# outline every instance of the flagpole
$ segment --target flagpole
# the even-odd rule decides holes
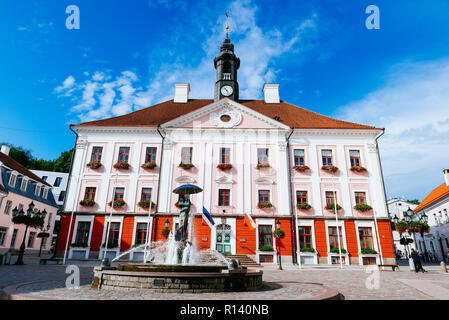
[[[340,268],[343,269],[342,260],[341,246],[340,239],[339,224],[338,220],[337,203],[336,192],[334,189],[334,213],[336,218],[337,230],[337,236],[339,252]]]
[[[298,220],[297,209],[295,209],[295,214],[296,230],[295,229],[297,246],[299,269],[302,269],[301,255],[299,241],[299,234],[298,225],[299,227]]]
[[[118,173],[115,174],[115,179],[114,186],[112,191],[111,208],[110,212],[109,221],[107,225],[107,229],[105,246],[104,251],[103,259],[107,258],[106,257],[107,250],[108,246],[109,234],[112,217],[113,210],[114,204],[114,197],[117,183],[117,179]]]
[[[143,262],[146,263],[147,261],[147,250],[149,238],[150,220],[151,216],[152,202],[152,193],[154,192],[151,192],[150,197],[149,209],[147,225],[146,239],[145,243],[144,252],[144,258]]]
[[[79,199],[81,176],[82,173],[83,163],[85,155],[86,145],[84,145],[83,148],[83,152],[81,160],[80,168],[79,173],[77,179],[77,188],[76,190],[74,202],[72,208],[71,217],[67,236],[64,254],[63,263],[64,264],[65,264],[67,251],[68,247],[69,237],[70,239],[70,234],[72,226],[74,213],[76,205]]]

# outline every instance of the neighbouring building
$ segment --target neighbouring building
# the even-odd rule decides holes
[[[411,211],[415,209],[417,205],[409,202],[401,198],[392,198],[387,201],[388,210],[390,218],[392,223],[394,223],[394,218],[396,217],[400,220],[404,219],[404,211],[407,211],[410,207]],[[405,257],[408,252],[410,255],[410,249],[415,247],[415,243],[409,244],[407,249],[405,245],[400,244],[400,240],[401,236],[398,231],[392,228],[393,240],[395,250],[397,249],[401,251]],[[411,238],[411,235],[407,235],[408,238]]]
[[[52,185],[52,192],[57,205],[62,209],[66,193],[69,174],[67,173],[49,171],[37,170],[29,170],[32,172],[43,180]],[[59,231],[60,225],[60,217],[59,213],[56,217],[55,226],[53,230],[52,238],[51,243],[52,249],[56,245],[57,237]]]
[[[144,242],[149,231],[151,242],[165,240],[165,223],[173,233],[179,221],[178,196],[171,191],[182,184],[196,184],[204,191],[191,196],[193,221],[193,238],[198,249],[213,249],[229,255],[246,255],[263,264],[277,263],[277,254],[280,249],[283,263],[339,263],[338,242],[347,251],[341,255],[344,264],[380,264],[380,252],[384,263],[395,263],[391,226],[387,208],[377,142],[384,129],[338,120],[296,106],[279,99],[279,84],[264,84],[264,100],[240,100],[237,78],[240,60],[234,53],[234,47],[227,35],[214,62],[217,75],[213,99],[189,99],[190,84],[175,83],[174,99],[118,117],[82,123],[72,127],[77,136],[74,157],[58,242],[58,254],[63,255],[68,238],[68,257],[73,259],[102,258],[108,228],[110,241],[116,247],[109,250],[112,257]],[[203,206],[211,213],[216,225],[210,229],[201,216]],[[278,220],[286,236],[278,241],[272,236]],[[148,230],[147,225],[149,210],[145,203],[155,201]],[[255,222],[255,229],[244,217],[249,214]],[[142,258],[135,251],[128,259]],[[338,206],[338,218],[334,213],[332,205]],[[112,199],[121,207],[111,207]]]
[[[44,224],[45,232],[52,234],[55,224],[58,208],[52,193],[52,186],[16,161],[9,156],[9,147],[5,146],[1,146],[0,159],[0,253],[4,253],[10,249],[19,249],[23,241],[25,229],[25,225],[17,225],[12,223],[12,210],[16,208],[21,209],[26,212],[30,203],[33,202],[35,206],[34,210],[46,211],[47,213]],[[47,238],[38,238],[37,235],[42,231],[39,229],[29,228],[25,240],[26,253],[32,253],[40,251],[42,241],[42,252],[50,251],[51,245],[51,239]]]
[[[445,169],[443,172],[445,182],[430,192],[428,196],[413,210],[418,216],[424,213],[427,215],[430,232],[421,236],[418,232],[416,235],[416,239],[418,248],[421,253],[430,252],[440,261],[444,260],[448,261],[447,257],[449,245],[449,169]]]

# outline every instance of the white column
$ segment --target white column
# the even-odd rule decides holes
[[[245,155],[244,159],[246,160],[244,164],[244,209],[246,213],[250,214],[252,213],[251,206],[252,193],[251,186],[252,183],[251,178],[251,146],[249,142],[247,140],[246,145]]]
[[[287,144],[285,141],[278,141],[278,165],[277,172],[278,170],[277,178],[278,206],[278,214],[283,215],[289,215],[291,211],[291,200],[289,194],[289,182],[291,185],[291,178],[289,178],[288,172],[290,164],[288,163]]]
[[[171,188],[171,184],[173,168],[173,158],[174,154],[173,147],[173,143],[168,135],[164,142],[164,148],[162,157],[161,162],[161,169],[159,178],[160,188],[160,193],[158,194],[158,198],[159,212],[169,212],[170,197],[172,193],[170,189]]]
[[[243,174],[244,176],[243,153],[243,146],[242,142],[237,142],[236,146],[236,150],[232,151],[237,153],[235,158],[237,162],[237,173],[238,171],[237,180],[237,213],[239,214],[243,214],[244,208],[244,179]]]
[[[205,169],[204,190],[203,188],[204,198],[204,205],[208,211],[209,209],[211,213],[216,209],[211,207],[211,195],[213,191],[212,189],[211,191],[212,185],[212,170],[213,156],[212,143],[206,141],[205,145],[206,153],[207,157],[205,157],[204,162]]]
[[[313,203],[312,205],[315,211],[315,216],[323,216],[322,207],[321,197],[320,182],[320,178],[319,173],[321,169],[321,166],[319,162],[317,162],[318,157],[317,156],[316,144],[311,144],[309,148],[310,152],[310,162],[309,166],[311,170],[312,185],[313,199]]]
[[[371,188],[371,194],[373,201],[372,206],[376,212],[377,217],[388,217],[386,206],[386,200],[382,182],[382,174],[379,160],[377,147],[375,143],[367,144],[367,166]]]
[[[351,197],[354,197],[350,193],[349,184],[349,180],[347,174],[346,156],[344,146],[339,143],[336,147],[337,157],[338,161],[337,165],[339,169],[339,175],[340,173],[339,181],[341,189],[341,201],[340,201],[345,213],[345,216],[352,216],[352,212]],[[337,200],[338,202],[338,195]]]

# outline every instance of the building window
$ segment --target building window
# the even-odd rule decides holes
[[[12,202],[11,200],[7,200],[4,211],[5,214],[10,214],[10,211],[12,206]]]
[[[221,148],[220,151],[220,164],[229,164],[230,162],[230,148]]]
[[[64,201],[65,196],[66,192],[67,191],[61,191],[59,195],[58,200],[60,202]]]
[[[366,193],[364,192],[355,192],[355,199],[356,205],[362,204],[366,204]]]
[[[59,187],[62,181],[62,177],[57,177],[54,184],[54,187]]]
[[[332,150],[323,150],[321,151],[322,157],[322,162],[323,166],[330,165],[332,165]]]
[[[184,164],[192,164],[192,152],[193,148],[191,147],[183,147],[181,151],[181,162]]]
[[[270,191],[268,190],[260,190],[259,189],[258,194],[259,203],[269,203],[270,201]]]
[[[362,260],[363,261],[363,265],[375,265],[377,264],[376,259],[375,257],[363,257]]]
[[[114,201],[118,199],[122,199],[123,201],[124,197],[124,188],[120,187],[121,188],[115,188],[114,199]]]
[[[361,166],[360,153],[360,151],[356,150],[349,150],[350,158],[351,167],[357,166]]]
[[[48,177],[47,176],[43,176],[42,179],[42,180],[46,181]]]
[[[298,191],[296,192],[297,204],[301,204],[308,203],[307,200],[307,191]]]
[[[0,228],[0,246],[3,246],[5,241],[7,232],[7,228],[1,227]]]
[[[272,247],[273,246],[272,231],[272,226],[270,225],[259,225],[259,247],[264,246],[268,246]]]
[[[371,228],[369,227],[359,227],[359,235],[360,245],[361,249],[367,248],[369,249],[373,249],[373,242]]]
[[[93,147],[92,152],[91,158],[91,162],[96,162],[101,163],[103,147],[100,147],[96,146],[98,147]]]
[[[339,246],[338,241],[337,227],[328,227],[329,239],[329,249],[337,248],[337,250]],[[338,230],[340,237],[340,247],[343,248],[343,245],[341,228],[340,226]]]
[[[75,242],[78,244],[83,244],[87,245],[88,243],[90,228],[91,223],[89,222],[79,222],[78,225]]]
[[[152,194],[152,188],[142,188],[141,199],[141,201],[147,201],[151,200]]]
[[[18,229],[14,229],[13,232],[11,240],[10,248],[14,248],[18,232]]]
[[[22,191],[26,191],[26,189],[28,181],[26,178],[22,178],[21,187],[20,187]]]
[[[259,262],[262,263],[272,263],[273,261],[273,255],[259,255]]]
[[[294,152],[294,162],[296,166],[301,166],[305,165],[304,149],[295,149]]]
[[[34,242],[36,234],[35,232],[30,232],[28,240],[27,247],[30,248],[34,246]]]
[[[120,227],[120,223],[116,222],[118,223],[111,223],[109,233],[109,244],[117,244],[118,246],[119,241]]]
[[[269,164],[268,157],[269,149],[267,148],[259,148],[258,150],[257,148],[258,156],[258,164],[264,165]]]
[[[155,147],[147,147],[146,150],[145,158],[145,162],[156,162],[156,154],[157,148]]]
[[[300,226],[299,228],[298,226],[299,243],[300,249],[303,248],[313,248],[312,245],[312,238],[311,227],[309,226]]]
[[[140,245],[144,244],[146,243],[147,231],[147,223],[137,223],[136,230],[136,237],[135,244]]]
[[[19,204],[18,207],[18,208],[19,213],[22,209],[23,211],[23,207],[24,205],[23,204]],[[39,211],[36,207],[34,210],[35,213]]]
[[[335,201],[337,198],[337,194],[332,191],[326,191],[326,205],[333,205],[334,203],[334,195],[335,197]],[[337,202],[338,204],[338,201]]]
[[[41,185],[36,185],[35,194],[36,196],[40,196],[41,188],[42,188]]]
[[[219,198],[218,205],[221,206],[229,206],[230,204],[230,190],[228,189],[219,189]]]
[[[11,174],[9,181],[9,186],[13,187],[14,188],[16,184],[17,179],[17,175],[13,174]]]
[[[43,189],[43,193],[42,197],[45,199],[47,199],[49,189],[44,187]]]
[[[119,150],[119,156],[118,161],[119,163],[123,162],[128,163],[129,157],[129,147],[120,147]]]
[[[96,191],[96,187],[86,187],[85,191],[84,200],[95,200]]]

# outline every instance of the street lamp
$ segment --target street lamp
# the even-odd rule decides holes
[[[28,207],[26,216],[22,208],[19,211],[16,206],[12,211],[13,216],[12,221],[15,224],[23,224],[26,226],[22,243],[20,247],[18,258],[15,265],[24,265],[23,258],[25,250],[25,243],[28,227],[37,228],[42,227],[44,223],[44,219],[45,218],[41,217],[46,215],[46,210],[42,214],[40,211],[34,212],[34,208],[35,206],[33,202],[31,202]]]
[[[428,254],[426,246],[426,242],[424,238],[424,232],[422,227],[420,230],[420,232],[421,238],[423,242],[424,248],[424,255],[427,262],[428,259]],[[420,217],[420,222],[424,224],[427,224],[428,220],[428,216],[426,215],[424,211],[423,212]]]
[[[393,218],[394,223],[397,224],[399,221],[399,219],[396,214]]]
[[[165,225],[165,229],[168,229],[170,224],[170,221],[167,219],[165,222],[164,227]]]
[[[279,264],[279,270],[283,270],[282,266],[281,257],[281,242],[280,244],[281,233],[282,233],[280,229],[281,225],[280,221],[278,220],[277,219],[276,226],[276,235],[275,235],[278,240],[278,244],[279,248],[278,252]]]

